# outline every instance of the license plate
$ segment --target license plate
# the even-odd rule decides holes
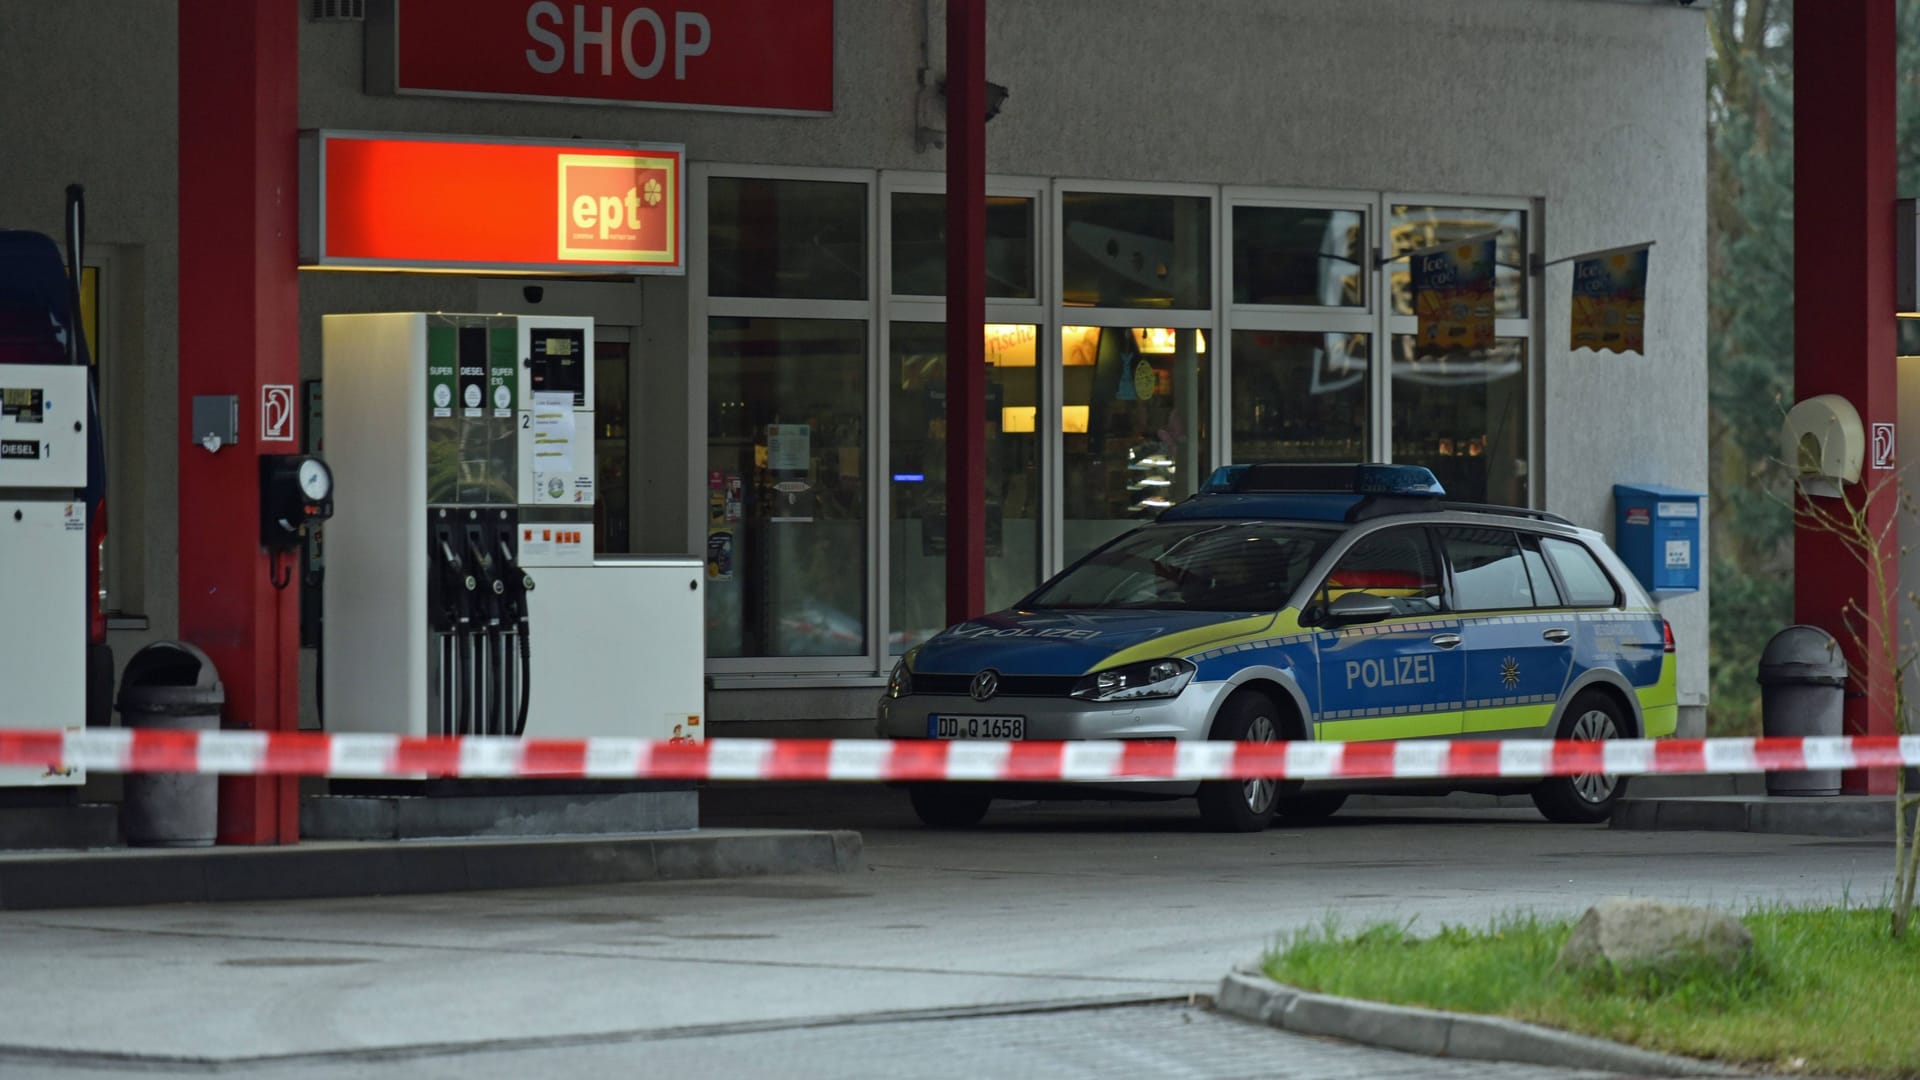
[[[1025,739],[1025,718],[1020,716],[969,716],[930,714],[928,721],[928,737],[936,740],[974,739],[1018,741]]]

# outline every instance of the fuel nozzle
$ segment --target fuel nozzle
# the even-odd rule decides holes
[[[501,621],[507,588],[499,573],[491,545],[487,543],[482,525],[468,525],[467,530],[467,548],[474,563],[478,601],[489,623],[497,624]]]

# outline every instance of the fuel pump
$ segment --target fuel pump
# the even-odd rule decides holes
[[[593,322],[585,317],[401,313],[323,317],[323,354],[328,460],[341,490],[327,532],[322,665],[328,730],[442,735],[699,737],[704,685],[702,563],[690,557],[595,557]]]

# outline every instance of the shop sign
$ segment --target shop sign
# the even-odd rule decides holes
[[[372,93],[526,99],[574,103],[816,114],[832,112],[834,0],[603,0],[593,3],[516,0],[390,0],[370,6],[367,25],[367,90]]]
[[[682,166],[685,148],[677,145],[472,139],[318,131],[303,133],[301,265],[328,268],[659,274],[684,274]]]

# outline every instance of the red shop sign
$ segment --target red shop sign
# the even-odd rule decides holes
[[[603,0],[593,3],[516,0],[392,0],[368,21],[367,79],[370,92],[496,98],[527,98],[561,102],[820,114],[832,112],[834,0]]]
[[[682,274],[682,146],[653,144],[461,139],[448,137],[315,131],[303,133],[301,262],[303,266],[366,269]]]

